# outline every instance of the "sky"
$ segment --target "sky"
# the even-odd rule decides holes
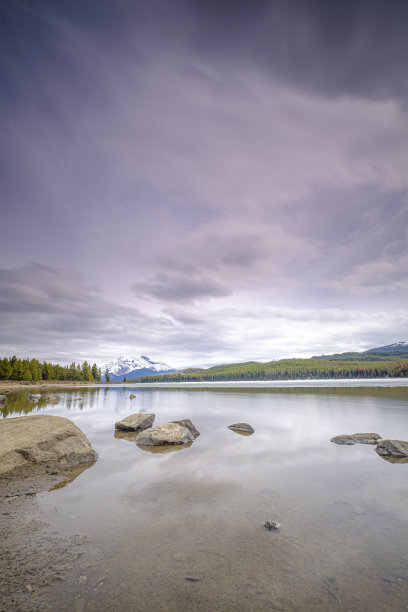
[[[145,355],[177,367],[316,355],[374,347],[408,339],[408,36],[408,3],[404,0],[171,0],[2,0],[0,7],[0,356],[35,357],[62,363],[87,359],[101,364],[120,355]]]

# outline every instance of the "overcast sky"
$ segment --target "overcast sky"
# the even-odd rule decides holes
[[[0,291],[0,356],[15,354],[62,362],[87,359],[103,362],[120,355],[145,355],[178,367],[359,350],[408,339],[408,35],[408,2],[404,0],[222,0],[2,0],[0,7],[0,168],[1,190]]]

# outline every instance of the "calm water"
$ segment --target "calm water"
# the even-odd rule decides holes
[[[100,459],[66,486],[38,496],[43,519],[48,523],[50,532],[64,535],[83,534],[90,537],[86,552],[65,581],[55,583],[47,596],[57,610],[78,610],[408,610],[408,463],[391,463],[378,456],[371,445],[337,446],[328,440],[340,433],[377,432],[383,437],[408,439],[408,387],[373,387],[359,385],[355,387],[295,388],[150,388],[118,387],[62,391],[60,405],[41,404],[32,411],[69,417],[86,433]],[[150,453],[137,448],[132,435],[115,437],[114,422],[134,412],[155,412],[157,424],[189,417],[201,433],[191,447],[165,453]],[[252,436],[239,435],[228,429],[229,423],[248,421],[256,430]],[[8,410],[30,410],[22,394],[8,399]],[[262,524],[267,518],[283,525],[278,533],[266,531]]]

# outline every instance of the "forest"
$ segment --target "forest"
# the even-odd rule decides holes
[[[28,381],[57,380],[66,380],[86,382],[101,382],[101,370],[95,363],[91,366],[86,360],[81,364],[72,363],[68,366],[63,366],[46,362],[41,362],[35,358],[31,359],[20,359],[13,355],[11,358],[4,358],[0,359],[0,380]]]
[[[216,366],[205,369],[192,368],[166,375],[156,375],[140,378],[137,382],[195,382],[206,381],[275,380],[368,378],[408,377],[408,356],[404,358],[394,358],[358,360],[354,359],[334,360],[330,358],[288,359],[273,361],[267,363],[249,362]]]

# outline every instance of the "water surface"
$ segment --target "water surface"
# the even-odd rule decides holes
[[[58,406],[41,402],[33,411],[69,417],[87,434],[100,459],[65,486],[39,496],[42,517],[49,525],[50,533],[88,535],[91,542],[66,581],[56,582],[47,597],[59,610],[260,610],[408,610],[408,464],[388,462],[377,455],[372,445],[338,446],[328,440],[339,433],[378,432],[382,437],[408,439],[408,386],[345,386],[335,383],[328,386],[254,388],[246,386],[169,388],[113,387],[61,391]],[[133,436],[115,435],[114,422],[134,412],[155,412],[157,424],[189,417],[201,433],[190,447],[164,453],[147,453],[136,446]],[[23,394],[7,399],[11,417],[31,409]],[[241,436],[226,427],[238,421],[248,421],[256,430],[252,436]],[[262,526],[266,519],[282,523],[279,533],[269,532]]]

